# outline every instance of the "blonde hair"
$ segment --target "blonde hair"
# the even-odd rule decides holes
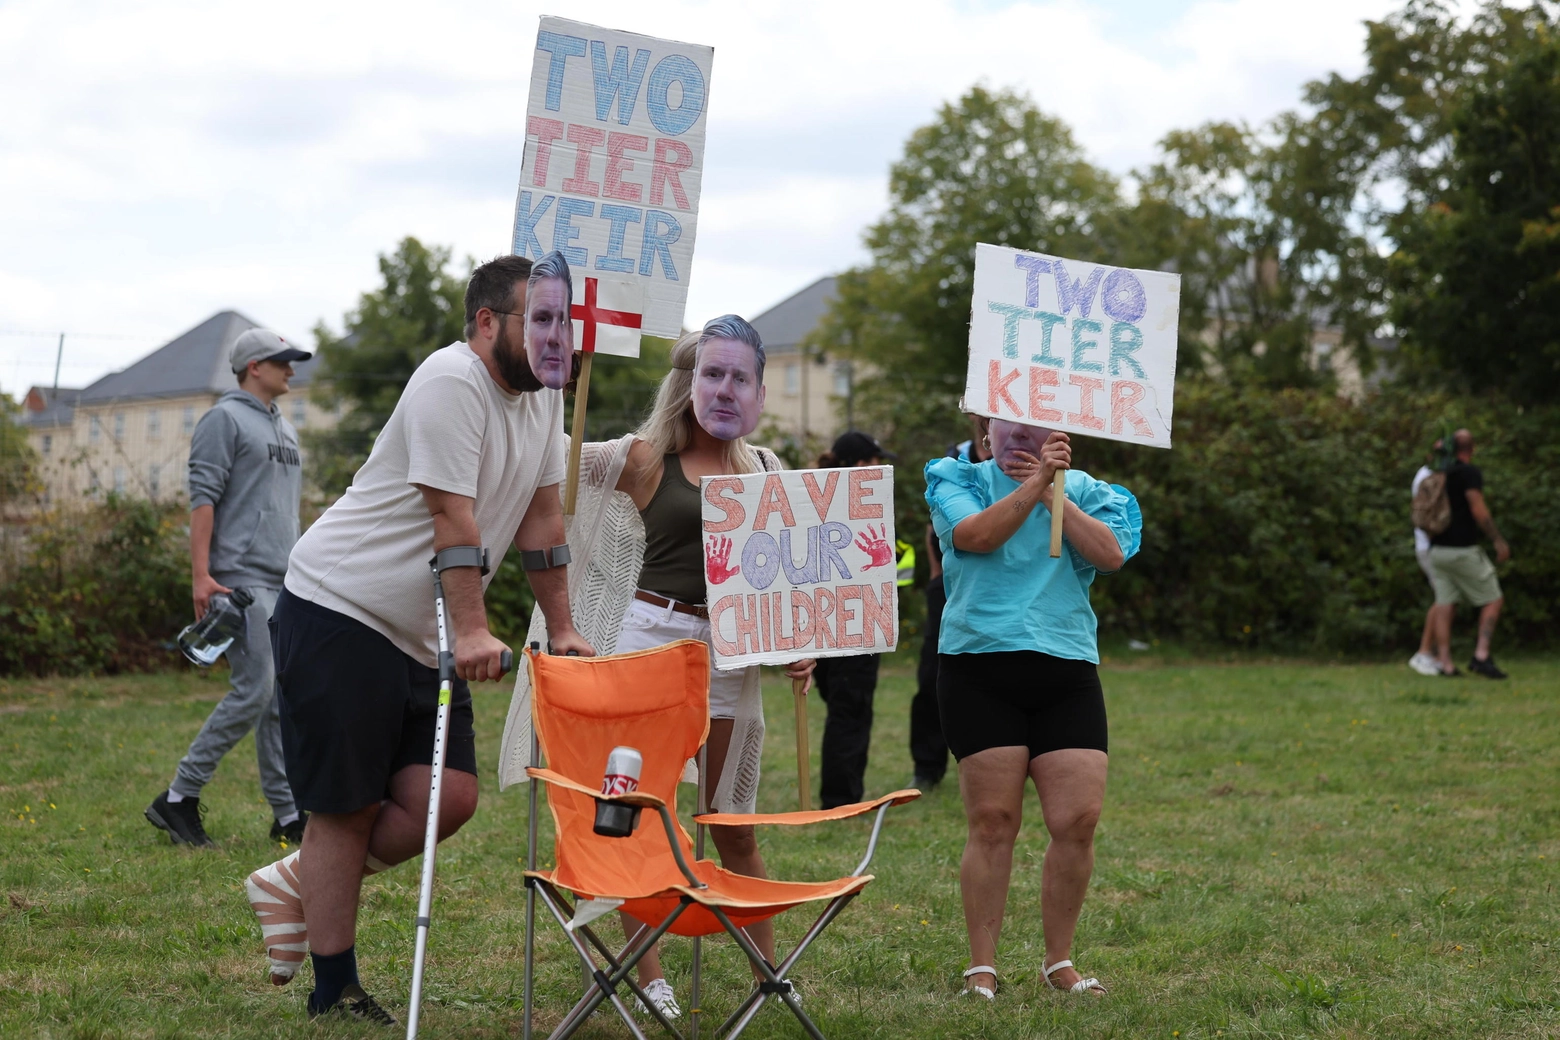
[[[661,382],[650,414],[635,432],[635,436],[647,442],[659,456],[679,454],[691,444],[696,423],[692,400],[693,379],[700,345],[707,337],[703,330],[686,333],[676,341],[671,352],[671,367]],[[743,436],[723,443],[723,470],[730,473],[755,472],[758,468],[754,454]]]

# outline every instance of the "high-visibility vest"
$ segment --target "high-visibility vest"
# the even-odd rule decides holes
[[[897,559],[896,570],[896,584],[901,587],[912,586],[914,578],[916,560],[914,546],[902,540],[896,540]]]

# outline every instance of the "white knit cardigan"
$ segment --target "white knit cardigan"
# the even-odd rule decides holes
[[[622,623],[637,585],[645,550],[645,532],[641,516],[630,495],[615,489],[634,438],[630,435],[614,441],[582,444],[576,515],[568,523],[567,540],[570,548],[569,595],[576,630],[600,655],[615,652]],[[710,800],[710,811],[752,813],[756,808],[764,732],[759,667],[746,667],[726,766]],[[502,742],[498,769],[500,789],[526,782],[532,742],[531,692],[528,668],[516,669],[516,681]],[[533,614],[525,645],[548,643],[544,613],[538,608]],[[752,448],[763,471],[780,469],[779,459],[766,449]],[[694,783],[697,774],[691,762],[683,780]],[[593,778],[576,778],[593,784]]]

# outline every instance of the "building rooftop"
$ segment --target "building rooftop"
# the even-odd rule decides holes
[[[75,407],[206,393],[219,394],[237,386],[227,359],[233,342],[241,333],[260,325],[238,311],[221,311],[125,368],[102,377],[82,390],[60,388],[57,401],[49,400],[54,391],[36,386],[28,394],[28,408],[22,420],[28,426],[61,425],[71,422]],[[293,390],[307,387],[317,360],[294,363]]]
[[[69,425],[72,421],[75,406],[82,392],[76,388],[59,388],[32,386],[27,393],[19,420],[22,426],[56,426]]]
[[[836,276],[823,277],[750,320],[761,336],[767,353],[785,353],[797,351],[801,342],[817,325],[826,312],[835,295]]]

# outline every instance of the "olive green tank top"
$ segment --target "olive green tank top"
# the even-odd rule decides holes
[[[677,454],[664,455],[663,476],[648,505],[641,512],[646,534],[645,554],[638,584],[639,588],[690,604],[703,604],[706,596],[703,556],[700,489],[685,478]]]

